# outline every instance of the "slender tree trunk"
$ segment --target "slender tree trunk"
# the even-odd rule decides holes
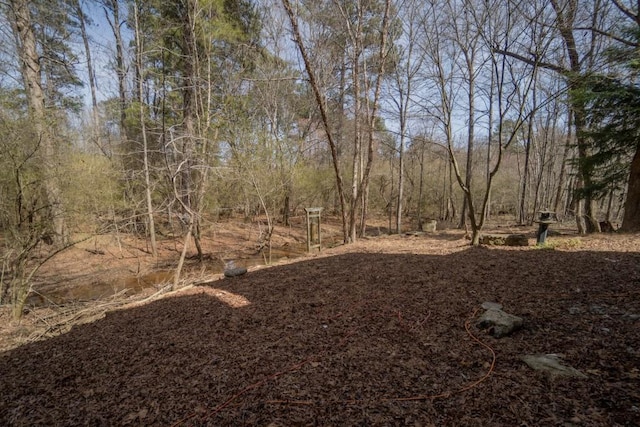
[[[180,171],[182,203],[187,209],[187,213],[195,224],[193,235],[200,260],[204,259],[200,243],[199,226],[199,219],[197,201],[193,196],[192,182],[197,183],[199,173],[192,168],[195,157],[195,140],[200,136],[196,129],[197,101],[196,84],[197,78],[198,50],[196,45],[195,24],[197,9],[197,0],[186,0],[186,14],[183,18],[183,26],[182,30],[183,36],[183,85],[182,89],[183,101],[183,128],[184,132],[182,150],[183,157],[182,167]]]
[[[127,142],[126,121],[127,98],[126,87],[126,74],[124,52],[124,46],[122,38],[120,17],[119,0],[105,0],[108,7],[112,12],[113,20],[109,15],[106,7],[104,10],[105,16],[112,30],[115,39],[116,57],[116,71],[118,82],[118,88],[120,115],[120,138],[122,142]],[[136,89],[137,92],[142,89]]]
[[[465,190],[465,196],[462,209],[460,228],[466,227],[466,216],[465,214],[468,210],[468,215],[471,222],[473,234],[479,240],[479,231],[476,231],[476,222],[475,213],[473,207],[473,195],[471,191],[472,185],[472,177],[475,130],[475,83],[474,76],[475,72],[474,59],[467,51],[465,54],[467,61],[467,68],[469,73],[468,90],[468,104],[469,108],[468,117],[468,135],[467,148],[466,169],[465,186],[467,190]],[[472,237],[472,244],[477,245],[474,241]]]
[[[382,81],[385,74],[387,53],[387,43],[389,32],[391,4],[391,0],[385,0],[385,8],[380,36],[378,56],[378,66],[374,89],[373,100],[370,104],[367,96],[367,134],[368,138],[367,149],[367,161],[363,172],[362,197],[361,236],[365,234],[368,204],[370,181],[370,175],[374,158],[375,127],[378,111]],[[366,77],[366,67],[365,70],[365,80],[368,81]]]
[[[293,33],[294,40],[298,47],[304,62],[310,84],[320,111],[322,121],[329,144],[336,178],[336,185],[340,201],[343,230],[343,239],[345,243],[349,241],[349,236],[347,227],[346,204],[342,176],[340,170],[336,144],[331,129],[325,100],[321,92],[316,76],[304,45],[295,14],[289,0],[281,0],[291,24]]]
[[[352,59],[353,63],[353,94],[355,102],[354,127],[354,148],[352,162],[352,180],[351,199],[349,215],[349,236],[351,244],[357,241],[357,228],[356,219],[359,202],[360,174],[360,169],[362,152],[361,147],[362,143],[361,120],[361,114],[362,110],[361,105],[360,82],[360,47],[359,40],[356,36],[356,41],[354,46],[355,52]]]
[[[565,186],[566,164],[569,157],[569,153],[572,140],[573,120],[573,114],[571,109],[569,109],[567,124],[567,136],[564,145],[563,153],[558,180],[553,211],[557,214],[559,210],[563,198],[562,196]],[[566,205],[562,211],[563,217],[566,213]]]
[[[142,74],[143,66],[143,43],[140,32],[138,9],[138,2],[136,1],[133,8],[134,12],[136,52],[136,71],[137,69],[136,81],[140,98],[138,99],[139,105],[139,115],[141,130],[141,134],[143,145],[143,168],[145,184],[145,196],[148,225],[148,230],[151,246],[152,254],[155,259],[158,255],[155,228],[154,213],[152,201],[150,173],[149,157],[148,142],[145,121],[146,120],[142,94],[143,78]]]
[[[419,183],[419,191],[417,203],[417,222],[418,230],[421,231],[423,222],[422,215],[422,210],[424,187],[424,142],[422,142],[420,157],[420,165],[419,172],[420,170]]]
[[[404,161],[405,137],[406,127],[404,113],[400,119],[400,141],[398,161],[398,190],[396,206],[396,233],[399,234],[402,232],[402,215],[403,203],[404,181]]]
[[[527,190],[528,190],[527,186],[529,179],[532,138],[533,138],[533,117],[531,117],[528,124],[527,137],[525,143],[525,157],[524,161],[521,191],[519,203],[519,224],[524,225],[527,221]]]
[[[106,157],[110,157],[110,153],[102,146],[99,115],[97,100],[97,95],[96,82],[88,35],[86,29],[85,15],[83,11],[79,0],[74,0],[73,5],[75,9],[79,24],[85,52],[85,56],[87,61],[87,70],[91,97],[92,109],[92,138],[95,144]]]
[[[488,138],[487,145],[486,168],[486,183],[488,184],[490,180],[491,168],[491,151],[493,136],[493,125],[494,103],[493,101],[494,97],[495,79],[496,79],[494,67],[492,65],[491,70],[491,79],[489,97],[488,124]],[[485,214],[485,220],[489,219],[491,215],[491,189],[489,186],[489,191],[487,197],[487,206]]]

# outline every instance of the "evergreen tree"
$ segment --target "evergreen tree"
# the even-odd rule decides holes
[[[626,183],[627,190],[622,230],[634,232],[640,231],[640,79],[638,78],[640,69],[640,26],[633,29],[624,30],[627,42],[620,47],[610,50],[609,57],[612,67],[617,72],[606,75],[597,75],[586,78],[580,89],[576,90],[576,95],[584,100],[588,125],[584,135],[594,144],[592,154],[582,160],[582,166],[590,170],[594,178],[591,186],[584,188],[584,192],[597,198],[602,197],[615,191],[623,192]]]

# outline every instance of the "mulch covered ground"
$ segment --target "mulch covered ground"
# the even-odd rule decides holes
[[[106,425],[210,426],[231,425],[286,426],[308,425],[511,426],[640,426],[640,253],[620,242],[578,243],[564,250],[467,248],[464,242],[402,236],[363,242],[325,255],[209,283],[173,297],[112,313],[94,323],[76,326],[69,333],[0,354],[0,425]],[[500,302],[506,311],[524,318],[524,328],[508,338],[494,339],[474,324],[484,301]],[[520,358],[526,354],[560,354],[564,362],[586,374],[586,379],[555,377],[529,368]]]

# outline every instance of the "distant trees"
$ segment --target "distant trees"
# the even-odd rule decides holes
[[[475,245],[488,218],[507,214],[522,224],[532,222],[540,209],[552,209],[563,215],[575,215],[580,232],[598,231],[600,220],[623,221],[623,230],[638,230],[640,166],[636,134],[638,18],[637,3],[623,0],[482,1],[472,0],[171,0],[83,0],[36,1],[10,0],[0,5],[3,25],[0,68],[2,232],[22,235],[19,246],[5,247],[6,254],[52,242],[59,249],[79,229],[128,231],[146,236],[153,255],[162,236],[181,236],[184,257],[191,242],[202,259],[201,233],[223,212],[240,211],[247,217],[262,216],[259,247],[267,249],[275,226],[288,223],[295,209],[316,203],[341,216],[343,241],[352,242],[365,234],[370,212],[386,214],[391,232],[419,226],[427,218],[437,218],[469,227]],[[106,47],[95,41],[97,23],[103,24],[99,37],[111,40]],[[92,179],[97,192],[71,178]],[[81,117],[86,102],[89,121]]]
[[[391,16],[391,1],[319,2],[315,5],[322,13],[296,13],[304,4],[296,4],[295,11],[290,0],[281,0],[291,23],[294,39],[304,61],[306,71],[319,108],[332,155],[341,207],[345,242],[355,242],[357,237],[365,234],[371,171],[373,166],[376,136],[379,120],[378,116],[382,84],[388,67],[389,46],[394,42],[390,40]],[[351,190],[347,208],[347,200],[341,169],[343,147],[341,141],[346,139],[345,123],[349,123],[352,142],[350,170]],[[306,42],[299,23],[300,16],[307,17],[306,25],[320,30],[311,34],[329,36],[331,43],[324,45],[325,40],[316,38]],[[309,43],[315,46],[314,56],[331,61],[338,66],[327,68],[311,61]],[[336,108],[338,115],[335,125],[330,122],[330,107]],[[332,99],[326,96],[331,93],[338,95]],[[317,65],[323,74],[318,76]]]

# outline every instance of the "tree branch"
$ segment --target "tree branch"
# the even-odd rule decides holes
[[[639,16],[638,14],[634,14],[632,10],[627,7],[619,0],[611,0],[614,5],[624,14],[635,22],[638,22]]]
[[[509,51],[503,50],[498,48],[494,48],[492,52],[507,56],[508,56],[521,61],[529,65],[538,67],[543,68],[557,72],[560,74],[564,75],[568,74],[570,70],[555,64],[545,62],[541,62],[537,60],[537,58],[532,59],[516,53]]]

